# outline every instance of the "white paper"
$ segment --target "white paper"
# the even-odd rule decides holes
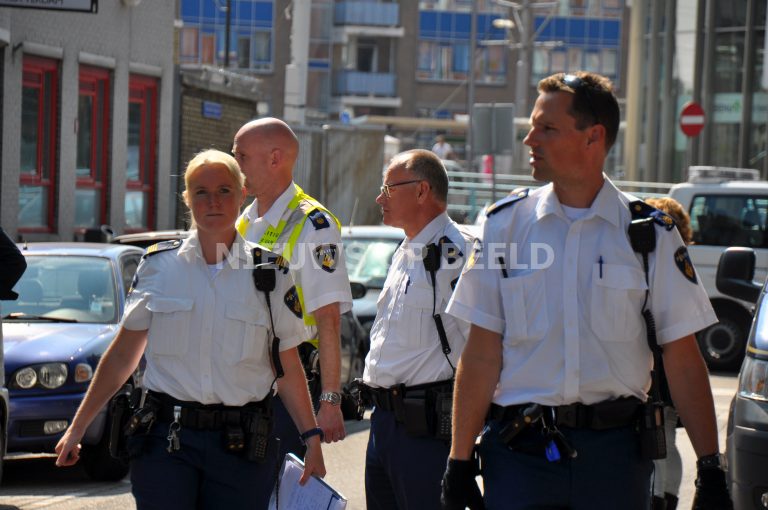
[[[327,483],[313,475],[304,486],[299,485],[299,481],[303,472],[303,462],[292,454],[287,454],[281,470],[279,484],[279,509],[276,505],[276,500],[274,492],[270,501],[269,510],[345,510],[347,506],[347,500]]]

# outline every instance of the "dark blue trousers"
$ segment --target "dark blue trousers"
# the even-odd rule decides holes
[[[129,448],[138,454],[130,461],[132,489],[138,510],[201,510],[225,508],[230,509],[266,509],[275,483],[276,448],[272,447],[265,463],[250,462],[242,456],[229,453],[224,449],[221,430],[195,430],[182,428],[178,434],[181,449],[173,453],[167,452],[169,423],[154,423],[149,434],[130,437]]]
[[[549,462],[543,454],[523,453],[511,450],[498,439],[499,422],[491,421],[483,433],[480,449],[485,502],[487,510],[558,509],[581,510],[647,510],[650,506],[652,461],[640,459],[637,435],[632,426],[600,431],[560,427],[568,441],[577,451],[577,458]],[[534,450],[541,441],[542,435],[539,430],[527,430],[519,435],[520,441],[515,443],[516,448]]]
[[[396,422],[394,414],[379,408],[375,408],[371,417],[371,426],[366,455],[365,485],[367,510],[440,510],[441,479],[445,469],[450,447],[447,442],[428,437],[417,438],[407,435],[404,425]]]

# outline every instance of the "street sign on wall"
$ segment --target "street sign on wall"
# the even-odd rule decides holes
[[[698,103],[690,102],[683,106],[680,116],[680,127],[682,131],[686,136],[693,137],[697,136],[703,129],[705,121],[705,114],[703,108]]]
[[[98,0],[8,0],[0,0],[0,6],[23,8],[27,8],[62,11],[73,11],[91,13],[97,13],[98,9]]]

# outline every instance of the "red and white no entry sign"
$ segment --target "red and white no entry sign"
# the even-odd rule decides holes
[[[703,108],[697,103],[693,102],[688,102],[682,109],[680,117],[680,128],[685,135],[689,137],[695,137],[701,132],[704,126],[705,116]]]

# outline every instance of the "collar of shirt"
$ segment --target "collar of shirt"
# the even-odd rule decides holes
[[[439,234],[451,222],[447,212],[443,212],[426,225],[418,234],[411,239],[405,238],[401,244],[396,255],[404,256],[409,260],[417,259],[421,261],[424,255],[423,248]],[[393,256],[393,262],[396,260]]]
[[[205,262],[202,255],[198,233],[196,229],[192,229],[189,236],[183,241],[178,253],[179,257],[183,257],[190,263],[197,259]],[[238,233],[227,255],[226,260],[228,264],[234,267],[243,267],[248,261],[247,243]]]
[[[250,207],[246,213],[251,223],[259,219],[267,222],[273,227],[277,225],[282,217],[285,210],[289,203],[298,192],[293,181],[275,201],[267,212],[261,217],[258,216],[258,202],[255,198]]]
[[[621,218],[622,210],[627,208],[622,205],[621,193],[604,174],[604,181],[601,188],[590,207],[588,213],[581,219],[588,220],[595,216],[601,217],[615,226],[621,225]],[[544,195],[536,207],[536,218],[539,220],[546,216],[551,214],[559,217],[564,220],[569,221],[555,192],[551,183],[543,191]]]
[[[445,229],[445,228],[451,220],[446,211],[437,216],[420,231],[417,235],[410,239],[406,238],[401,245],[401,249],[407,249],[411,247],[421,247],[425,245],[435,237],[439,233]]]

